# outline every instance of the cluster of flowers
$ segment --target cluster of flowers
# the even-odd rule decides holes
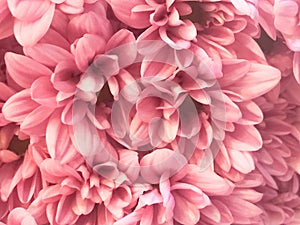
[[[235,224],[300,225],[300,97],[300,0],[292,0],[0,0],[0,225],[85,225],[172,225],[226,225]]]

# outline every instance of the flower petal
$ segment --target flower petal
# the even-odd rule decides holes
[[[26,117],[26,116],[39,106],[38,104],[31,99],[30,93],[30,89],[26,89],[22,91],[21,91],[14,95],[10,98],[7,101],[4,105],[2,109],[3,114],[6,119],[11,121],[18,122],[22,122]]]
[[[9,74],[17,84],[24,88],[29,88],[33,82],[34,81],[39,77],[44,76],[49,76],[49,78],[52,73],[51,70],[39,63],[33,60],[28,57],[8,52],[10,53],[6,53],[5,57],[6,67],[7,65],[7,70]]]
[[[45,35],[49,28],[53,18],[55,9],[55,5],[56,4],[52,3],[42,17],[36,20],[32,21],[26,21],[16,20],[14,26],[14,33],[17,40],[22,46],[31,46],[35,44]]]

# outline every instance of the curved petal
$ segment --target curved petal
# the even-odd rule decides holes
[[[2,109],[3,114],[6,119],[11,121],[18,122],[23,122],[26,117],[26,116],[39,106],[38,104],[31,99],[30,93],[30,89],[26,89],[22,91],[21,91],[14,95],[10,98],[7,101],[4,105]]]
[[[261,148],[262,146],[262,139],[260,134],[258,130],[252,125],[237,125],[236,123],[234,132],[231,133],[227,132],[227,136],[226,136],[224,141],[225,145],[227,148],[236,150],[241,151],[255,151]],[[246,142],[244,141],[247,140]]]
[[[7,68],[7,70],[9,74],[15,82],[24,88],[29,88],[34,81],[38,78],[44,76],[50,76],[52,73],[52,71],[43,65],[25,56],[9,52],[5,54],[5,60]]]
[[[56,98],[57,92],[58,91],[54,89],[49,77],[41,77],[36,80],[33,83],[31,87],[31,95],[32,99],[40,104],[51,108],[55,108],[57,105]]]
[[[52,67],[56,66],[59,62],[64,61],[69,61],[73,60],[73,56],[69,52],[62,48],[58,46],[50,44],[44,43],[39,43],[31,47],[24,47],[23,49],[25,54],[30,57],[34,59],[36,61],[44,65]]]
[[[32,21],[28,21],[16,20],[14,26],[14,33],[17,40],[22,46],[31,46],[35,44],[45,35],[49,28],[53,18],[55,9],[55,5],[56,4],[52,3],[42,17],[36,20]]]

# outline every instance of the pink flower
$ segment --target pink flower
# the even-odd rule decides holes
[[[196,0],[139,0],[135,1],[103,0],[0,0],[0,224],[47,224],[56,225],[107,224],[111,225],[126,224],[201,225],[218,224],[291,224],[299,224],[299,181],[300,101],[298,35],[298,0]]]
[[[169,224],[167,223],[176,224],[196,224],[200,218],[200,214],[204,208],[211,204],[208,196],[204,193],[207,189],[208,192],[212,191],[213,186],[217,188],[214,189],[216,195],[226,193],[230,193],[231,187],[230,182],[226,181],[219,177],[211,171],[206,171],[200,174],[196,166],[188,166],[169,180],[161,179],[158,188],[142,194],[139,198],[139,202],[134,211],[115,223],[116,224],[134,224],[139,221],[146,224]],[[211,180],[203,179],[206,177],[211,177]],[[218,187],[213,185],[218,183]],[[183,206],[186,210],[181,210]]]
[[[88,167],[83,164],[73,165],[62,164],[58,161],[51,159],[45,159],[40,166],[42,177],[53,185],[43,188],[33,203],[29,206],[28,210],[35,219],[41,223],[46,223],[43,221],[48,221],[52,224],[75,224],[90,223],[111,224],[117,219],[123,218],[125,212],[130,209],[133,198],[131,188],[125,185],[119,186],[108,180],[102,179]]]
[[[77,84],[80,79],[81,74],[87,66],[88,62],[94,58],[96,54],[103,52],[105,47],[105,37],[98,36],[99,30],[96,26],[102,22],[107,23],[107,20],[104,15],[92,28],[88,25],[95,12],[103,10],[105,6],[100,3],[96,3],[92,9],[87,7],[86,12],[80,15],[74,17],[70,20],[66,17],[60,18],[61,14],[58,10],[54,16],[53,23],[49,31],[40,42],[33,46],[24,48],[25,56],[13,53],[7,53],[5,57],[8,72],[15,82],[24,89],[12,97],[6,104],[3,111],[7,111],[6,117],[11,121],[21,123],[21,130],[28,134],[41,136],[45,134],[48,121],[52,114],[57,115],[62,114],[62,120],[65,124],[69,124],[71,119],[69,110],[71,107]],[[73,26],[71,21],[83,19],[81,18],[87,18],[86,23],[78,27]],[[64,49],[66,46],[56,46],[56,43],[52,43],[53,40],[61,40],[61,43],[68,43],[68,48],[72,51]],[[13,109],[16,105],[25,103],[27,107],[18,112]],[[69,43],[67,39],[67,30],[71,32],[74,43]],[[100,45],[95,51],[88,47],[96,43]],[[84,29],[89,29],[90,34],[80,35],[88,31]],[[18,68],[18,63],[22,63],[22,67]],[[48,52],[48,54],[42,54],[42,52]],[[52,40],[49,44],[47,40]],[[63,19],[62,23],[58,20]]]
[[[257,21],[252,21],[257,15],[255,6],[250,2],[243,1],[239,2],[234,2],[232,6],[225,1],[216,3],[208,1],[203,2],[191,1],[134,1],[126,1],[124,8],[124,2],[116,0],[109,0],[108,2],[111,6],[115,14],[121,21],[130,26],[136,28],[149,28],[140,35],[140,40],[149,39],[155,39],[160,38],[174,48],[189,48],[191,45],[190,41],[195,41],[197,33],[201,33],[204,40],[208,39],[207,42],[214,41],[224,44],[233,41],[233,37],[234,33],[244,30],[252,35],[257,34],[258,30],[255,26],[257,26]],[[195,12],[199,12],[198,16]],[[224,27],[219,26],[224,25]]]

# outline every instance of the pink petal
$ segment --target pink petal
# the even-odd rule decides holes
[[[79,14],[83,12],[84,8],[83,9],[84,1],[85,0],[65,0],[63,3],[58,5],[58,8],[65,13],[70,14]]]
[[[33,83],[31,87],[31,95],[32,99],[42,105],[47,106],[53,108],[57,106],[56,98],[57,92],[58,91],[54,89],[49,77],[41,77],[36,80]]]
[[[72,209],[72,210],[75,214],[79,216],[83,214],[83,215],[87,215],[90,214],[93,209],[94,209],[95,203],[89,199],[83,199],[80,193],[81,192],[76,192],[75,204],[74,202]]]
[[[77,152],[74,147],[71,140],[68,126],[61,123],[60,116],[57,114],[53,114],[53,115],[49,120],[46,131],[46,141],[50,156],[54,159],[58,160],[63,163],[69,162],[74,159],[77,155]]]
[[[87,106],[86,102],[81,101],[77,100],[79,101],[73,100],[75,101],[69,101],[69,102],[64,108],[62,112],[61,119],[64,124],[71,125],[80,121],[83,119],[87,112]]]
[[[106,46],[106,51],[109,54],[117,55],[119,58],[119,64],[121,68],[124,68],[133,63],[136,58],[137,53],[136,40],[133,33],[125,29],[121,29],[121,30],[114,34],[109,40]]]
[[[196,224],[200,219],[200,212],[197,206],[193,205],[187,201],[179,195],[175,194],[173,194],[174,198],[176,203],[174,209],[174,219],[178,222],[182,224]]]
[[[13,16],[20,20],[25,21],[34,21],[38,19],[44,15],[52,4],[48,1],[43,0],[41,1],[34,1],[22,0],[10,0],[12,1],[8,1],[8,6]]]
[[[231,133],[227,133],[227,135],[224,141],[226,147],[240,151],[255,151],[262,147],[262,140],[261,136],[259,132],[254,126],[250,125],[235,125],[235,131]],[[247,142],[243,141],[247,139]]]
[[[1,150],[0,153],[0,162],[7,163],[9,163],[15,161],[20,157],[11,151],[9,150]]]
[[[211,204],[210,200],[207,195],[203,193],[200,189],[193,185],[185,183],[177,183],[173,185],[172,185],[171,189],[172,193],[176,193],[186,200],[187,201],[193,204],[199,208],[204,208],[209,205]]]
[[[148,98],[144,98],[137,102],[136,105],[137,113],[140,119],[144,122],[150,122],[150,120],[156,117],[160,117],[159,118],[162,116],[162,112],[161,110],[157,110],[157,107],[161,105],[161,101],[159,98],[153,97],[146,97]]]
[[[39,77],[44,76],[49,76],[53,73],[48,68],[37,62],[25,56],[16,54],[14,53],[7,53],[5,56],[5,60],[7,67],[8,72],[15,82],[24,88],[29,88],[33,82],[34,81]]]
[[[12,95],[16,93],[16,91],[15,90],[4,83],[0,82],[0,100],[2,100],[4,102],[8,100]]]
[[[130,182],[134,182],[138,177],[140,172],[140,167],[138,159],[138,155],[137,152],[129,150],[120,150],[118,151],[119,157],[119,169],[126,174]]]
[[[54,45],[62,48],[68,51],[69,51],[70,45],[70,44],[62,35],[52,28],[49,28],[49,30],[47,32],[39,42],[40,43],[42,43]]]
[[[227,197],[226,199],[227,207],[231,210],[232,214],[235,219],[236,222],[239,221],[239,223],[245,219],[253,217],[258,216],[262,213],[262,209],[261,209],[257,206],[243,199],[236,197]],[[240,210],[241,208],[246,209],[244,210]]]
[[[250,12],[250,8],[248,4],[245,0],[233,0],[231,1],[234,6],[241,12],[244,14],[249,15],[251,11]]]
[[[39,106],[39,105],[32,100],[30,96],[30,89],[26,89],[24,90],[19,92],[11,97],[4,105],[2,109],[2,111],[6,119],[11,121],[18,122],[22,122],[26,117],[26,116]]]
[[[233,84],[238,80],[245,76],[250,69],[250,65],[251,65],[247,60],[227,59],[222,60],[222,62],[223,67],[222,70],[222,71],[224,74],[223,78],[219,79],[221,80],[219,81],[222,87],[229,86]]]
[[[43,161],[40,166],[42,175],[48,182],[55,183],[59,183],[61,182],[67,177],[73,178],[78,180],[81,181],[82,179],[78,173],[71,167],[65,164],[63,166],[60,162],[53,159],[47,159]]]
[[[24,53],[38,62],[47,66],[52,67],[56,66],[59,62],[64,61],[72,60],[74,58],[73,57],[69,52],[62,48],[51,44],[41,43],[40,43],[30,47],[24,47]]]
[[[77,215],[70,210],[70,206],[72,206],[75,199],[74,199],[73,195],[69,195],[71,196],[62,196],[62,197],[59,201],[56,211],[56,215],[55,220],[56,220],[58,224],[73,224],[77,221],[78,217],[78,215]]]
[[[31,199],[34,193],[36,186],[36,182],[37,174],[35,174],[34,177],[24,180],[18,183],[17,188],[18,195],[21,202],[24,203],[28,203]]]
[[[29,224],[33,225],[37,225],[36,221],[35,220],[30,214],[31,213],[27,212],[24,208],[14,208],[10,213],[7,220],[7,225],[25,225]]]
[[[224,26],[214,26],[209,29],[209,33],[207,36],[207,38],[224,46],[232,44],[235,40],[234,33],[228,28]],[[204,34],[203,36],[205,37],[206,35]]]
[[[233,85],[227,88],[228,90],[232,91],[240,96],[240,99],[235,99],[238,101],[245,100],[249,100],[255,98],[264,94],[269,91],[277,85],[281,77],[281,74],[279,70],[271,66],[253,63],[251,65],[251,69],[243,78],[238,81]],[[252,84],[256,83],[256,85]]]
[[[150,25],[149,18],[151,13],[152,12],[148,10],[148,6],[147,8],[143,8],[143,10],[139,10],[137,7],[135,10],[135,7],[140,6],[145,4],[144,0],[131,1],[129,0],[123,1],[121,2],[117,0],[111,0],[109,3],[111,6],[117,18],[119,19],[126,24],[135,28],[145,28],[149,26]]]
[[[102,53],[104,52],[105,44],[105,40],[101,37],[97,35],[89,34],[85,34],[85,35],[73,44],[71,48],[72,48],[72,53],[74,54],[75,58],[76,64],[80,71],[84,72],[88,68],[89,64],[93,61],[94,57],[97,53]]]
[[[73,43],[76,39],[81,37],[85,34],[96,34],[100,36],[106,40],[108,40],[113,34],[112,26],[110,22],[106,17],[106,3],[102,1],[98,1],[94,4],[88,7],[88,5],[84,6],[87,8],[87,12],[78,15],[73,17],[68,24],[67,33],[70,43]]]
[[[141,174],[142,176],[147,182],[152,183],[158,183],[160,179],[161,176],[165,173],[169,174],[170,176],[177,172],[181,169],[186,162],[186,158],[184,156],[177,152],[172,151],[168,149],[160,149],[148,154],[142,158],[140,162],[141,168]]]
[[[49,108],[45,106],[39,106],[27,115],[25,119],[23,121],[21,125],[21,129],[26,132],[26,133],[31,134],[35,133],[37,135],[41,135],[45,134],[45,131],[47,120],[52,113],[53,113],[54,109]],[[34,129],[35,131],[37,126],[38,127],[36,132],[33,131]],[[43,130],[43,132],[41,132],[41,127]]]
[[[6,9],[6,12],[0,12],[0,40],[1,40],[12,35],[13,33],[13,25],[14,21],[8,9]],[[5,7],[1,5],[0,7]]]
[[[293,72],[296,80],[300,85],[300,54],[299,52],[295,52],[294,54],[293,63]]]
[[[242,32],[235,34],[235,41],[232,45],[233,49],[238,53],[239,58],[248,59],[246,60],[251,60],[251,61],[255,59],[257,62],[265,64],[266,61],[265,56],[258,44],[255,41],[255,40],[248,35]],[[241,50],[242,48],[242,52]]]
[[[35,44],[45,35],[49,28],[52,21],[53,15],[54,15],[55,5],[53,2],[49,7],[47,11],[47,12],[44,13],[42,17],[36,20],[32,21],[26,21],[16,20],[14,26],[14,33],[17,40],[22,46],[31,46]]]
[[[246,125],[250,125],[259,124],[263,119],[263,114],[259,106],[252,101],[247,101],[245,102],[241,102],[237,103],[238,107],[239,107],[241,112],[242,112],[242,118],[237,121],[238,124]]]
[[[230,159],[231,157],[232,166],[237,170],[245,174],[249,173],[255,169],[255,166],[254,161],[251,155],[247,152],[243,152],[231,149],[229,151]]]
[[[53,86],[56,90],[61,91],[66,93],[64,94],[74,94],[76,90],[76,85],[79,80],[79,76],[76,76],[79,72],[76,65],[74,61],[70,61],[65,61],[59,62],[55,68],[55,70],[51,77],[51,81],[53,84]]]
[[[206,171],[200,172],[197,167],[198,166],[193,166],[191,172],[181,181],[195,185],[196,184],[203,191],[208,194],[213,196],[218,195],[227,195],[231,193],[233,189],[233,185],[228,181],[209,169],[205,170]]]

